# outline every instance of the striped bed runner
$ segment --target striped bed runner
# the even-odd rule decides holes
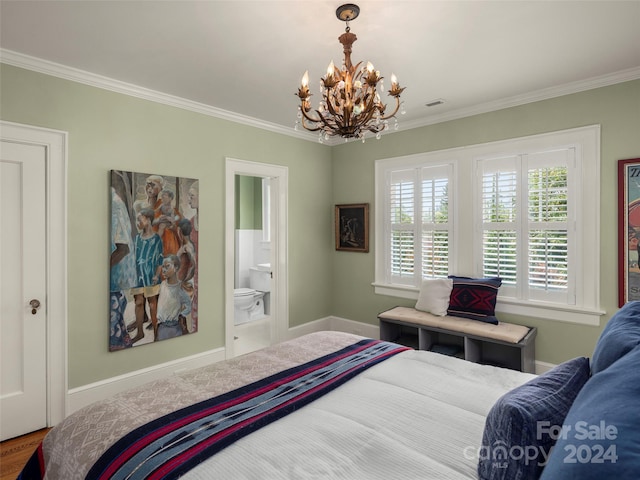
[[[175,479],[206,459],[242,437],[298,409],[337,387],[366,369],[408,348],[392,343],[369,339],[365,339],[336,352],[279,373],[233,391],[182,409],[157,419],[132,431],[110,447],[94,465],[85,477],[91,480],[114,479]]]

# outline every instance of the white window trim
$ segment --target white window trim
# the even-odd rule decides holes
[[[600,317],[606,313],[600,306],[600,267],[599,254],[591,254],[587,252],[600,252],[600,125],[578,128],[476,145],[406,156],[379,160],[375,163],[375,200],[376,204],[375,215],[375,278],[373,285],[377,294],[417,300],[420,289],[416,286],[396,285],[385,283],[386,254],[384,246],[388,237],[386,213],[382,206],[386,204],[383,186],[385,172],[391,168],[409,168],[424,165],[450,163],[454,166],[455,204],[450,214],[453,227],[452,252],[459,252],[450,259],[450,273],[461,275],[473,275],[474,270],[480,262],[477,249],[473,248],[466,251],[458,247],[460,239],[474,235],[474,222],[465,214],[465,222],[461,223],[460,206],[472,205],[474,190],[474,159],[491,155],[516,153],[550,147],[569,146],[576,148],[582,160],[580,179],[583,195],[575,200],[582,206],[575,220],[575,227],[583,242],[576,252],[579,278],[587,279],[576,293],[576,306],[553,304],[540,301],[520,301],[510,298],[498,297],[496,312],[596,326],[600,324]]]

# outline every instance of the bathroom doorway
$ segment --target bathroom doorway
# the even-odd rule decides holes
[[[259,349],[285,339],[288,327],[287,262],[287,186],[288,169],[284,167],[226,158],[226,206],[225,233],[226,251],[225,274],[225,342],[226,357],[230,358]]]

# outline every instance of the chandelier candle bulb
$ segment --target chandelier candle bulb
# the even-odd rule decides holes
[[[310,95],[308,87],[308,70],[304,76],[297,94],[300,100],[301,125],[309,131],[320,131],[319,139],[335,136],[364,139],[366,133],[371,131],[378,139],[382,131],[388,129],[387,119],[394,117],[400,108],[400,96],[404,90],[398,83],[395,74],[391,78],[392,86],[388,94],[395,99],[395,107],[391,113],[385,115],[386,105],[381,102],[378,90],[384,91],[383,78],[370,61],[366,63],[366,67],[362,68],[362,61],[354,66],[351,61],[352,44],[357,40],[356,35],[350,32],[349,21],[355,19],[359,13],[359,6],[347,3],[336,10],[336,16],[347,24],[345,32],[337,38],[343,46],[344,62],[341,70],[337,69],[333,61],[328,65],[326,77],[320,80],[322,98],[317,109],[313,111],[309,99]]]
[[[327,77],[331,77],[334,75],[335,71],[335,66],[333,61],[331,61],[327,69]]]

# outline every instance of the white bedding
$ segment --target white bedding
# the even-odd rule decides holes
[[[192,480],[346,479],[350,480],[474,479],[486,413],[502,394],[531,379],[534,375],[474,363],[425,351],[404,351],[366,370],[344,384],[302,408],[238,440],[181,477]],[[85,479],[91,468],[114,443],[140,427],[176,411],[338,351],[361,340],[359,336],[337,332],[317,332],[249,354],[143,385],[85,407],[71,415],[49,432],[42,444],[43,466],[47,480],[66,480]]]
[[[240,480],[299,479],[423,479],[475,479],[477,460],[486,415],[491,407],[502,394],[531,379],[534,375],[474,363],[425,351],[408,351],[399,354],[367,370],[345,384],[307,406],[239,440],[189,472],[184,478],[190,480],[209,480],[213,478]]]

